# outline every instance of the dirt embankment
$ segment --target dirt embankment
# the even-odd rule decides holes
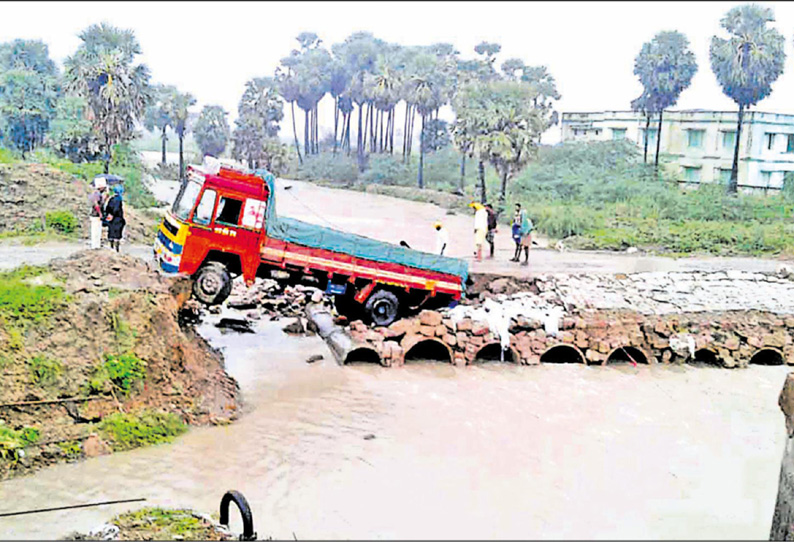
[[[88,207],[88,197],[91,191],[90,185],[81,179],[44,164],[16,164],[8,165],[0,164],[0,232],[31,232],[44,227],[47,212],[67,211],[76,217],[78,225],[76,233],[79,237],[86,238],[89,230]],[[136,210],[125,204],[125,218],[127,222],[124,235],[127,240],[134,243],[148,243],[154,238],[154,226],[157,220],[144,211]]]
[[[55,260],[48,268],[23,268],[4,274],[0,291],[0,479],[52,463],[165,441],[184,431],[184,424],[226,423],[236,417],[240,405],[238,384],[225,372],[223,357],[189,327],[180,327],[178,312],[190,295],[189,283],[183,279],[165,278],[150,270],[142,260],[108,251],[82,251],[67,259]]]

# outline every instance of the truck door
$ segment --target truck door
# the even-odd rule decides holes
[[[244,278],[248,282],[254,279],[260,260],[259,251],[260,235],[264,219],[264,206],[262,201],[242,196],[227,194],[222,194],[219,199],[214,222],[214,232],[227,238],[229,247],[234,247],[233,252],[239,254]]]

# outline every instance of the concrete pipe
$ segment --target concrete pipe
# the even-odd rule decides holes
[[[358,343],[352,339],[345,329],[335,324],[330,310],[321,304],[309,304],[306,308],[306,315],[308,319],[316,328],[319,335],[328,345],[338,364],[343,365],[348,362],[363,361],[382,362],[380,354],[373,346]]]
[[[785,365],[785,358],[783,354],[779,349],[771,347],[765,347],[756,351],[751,357],[748,364],[765,365]]]
[[[403,339],[401,346],[404,352],[403,363],[418,360],[437,361],[453,363],[454,356],[450,347],[439,339],[428,337],[421,335],[412,335]]]
[[[541,363],[578,363],[587,364],[586,358],[580,349],[573,345],[569,344],[557,344],[549,348],[541,355],[540,360]]]
[[[644,364],[650,364],[652,359],[644,350],[637,347],[627,346],[623,347],[618,347],[611,351],[604,363],[604,364],[625,362],[629,363]]]
[[[502,346],[500,342],[496,341],[492,341],[482,346],[475,355],[474,362],[503,362],[520,363],[520,356],[514,347],[510,346],[505,350],[502,350]]]

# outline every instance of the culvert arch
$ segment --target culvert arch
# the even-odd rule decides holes
[[[694,356],[687,359],[687,363],[693,365],[719,367],[723,367],[723,361],[717,352],[711,348],[701,348],[695,352]]]
[[[482,345],[475,355],[474,362],[501,362],[520,363],[520,356],[514,347],[510,346],[505,350],[502,350],[501,342],[495,341]]]
[[[345,356],[344,360],[344,364],[367,363],[373,363],[382,364],[382,359],[380,353],[373,347],[363,345],[359,345],[350,349]]]
[[[545,352],[541,355],[540,360],[541,363],[579,363],[586,364],[586,358],[579,348],[570,344],[557,344],[545,350]]]
[[[603,364],[634,363],[647,365],[651,363],[653,358],[644,350],[638,347],[632,346],[622,346],[614,349],[610,352]]]
[[[435,362],[453,363],[454,357],[450,347],[438,339],[423,336],[420,338],[413,338],[403,341],[402,347],[404,352],[403,359],[403,363],[420,362],[424,361]]]
[[[769,347],[765,347],[757,350],[751,357],[748,364],[761,365],[785,365],[785,358],[782,352],[776,348]]]

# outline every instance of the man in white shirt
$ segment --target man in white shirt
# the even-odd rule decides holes
[[[469,205],[475,209],[474,220],[475,252],[475,254],[477,261],[482,261],[482,250],[484,242],[485,242],[488,229],[488,214],[486,209],[481,203],[473,202]]]
[[[449,239],[447,230],[445,229],[440,221],[438,221],[433,225],[437,232],[436,237],[436,251],[439,255],[443,255],[449,243]]]

